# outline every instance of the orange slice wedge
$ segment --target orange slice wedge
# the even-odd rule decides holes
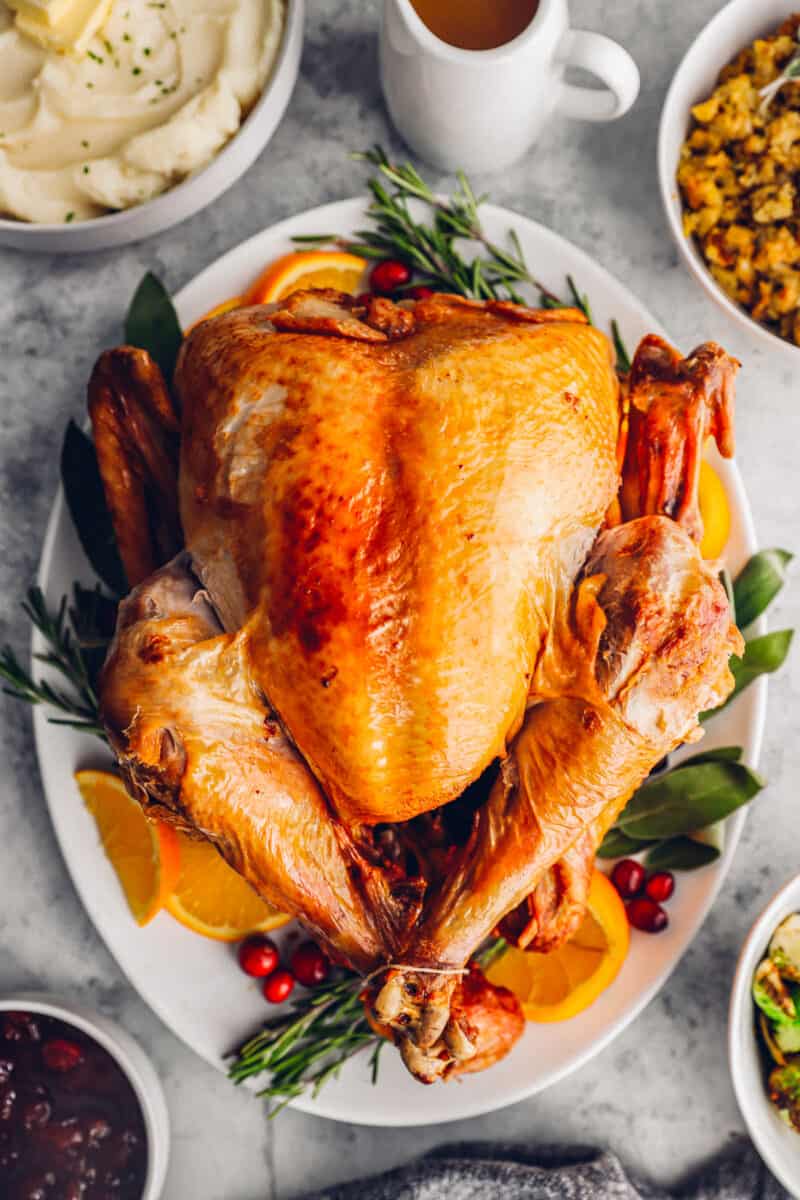
[[[307,288],[332,288],[355,295],[364,290],[366,278],[366,262],[359,257],[343,251],[308,250],[289,253],[270,264],[246,294],[245,300],[246,304],[259,304],[282,300],[296,290]]]
[[[573,938],[561,948],[549,954],[522,951],[512,947],[487,969],[487,976],[492,983],[508,987],[520,1000],[527,1019],[534,1022],[556,1022],[570,1019],[587,1009],[613,981],[624,963],[629,944],[629,923],[623,902],[613,885],[602,873],[596,870],[593,875],[588,898],[587,912],[582,925]]]
[[[222,941],[238,941],[249,933],[273,930],[288,922],[291,918],[268,905],[259,897],[240,875],[229,866],[209,842],[192,839],[178,833],[180,852],[180,872],[171,895],[166,899],[166,908],[181,924],[204,936]]]
[[[179,847],[176,832],[163,822],[152,822],[146,818],[140,804],[129,795],[121,779],[111,772],[84,770],[76,773],[75,778],[85,804],[94,817],[103,847],[116,872],[133,916],[139,925],[145,926],[163,906],[178,877],[179,863]]]
[[[701,556],[706,559],[715,559],[721,556],[727,543],[730,532],[731,520],[730,508],[725,488],[719,475],[707,461],[701,461],[698,496],[704,531],[700,547]]]

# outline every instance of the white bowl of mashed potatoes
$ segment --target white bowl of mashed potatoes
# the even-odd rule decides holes
[[[242,175],[269,141],[287,106],[299,71],[305,0],[112,0],[101,28],[77,50],[61,51],[22,32],[10,5],[0,0],[0,243],[27,250],[73,252],[96,250],[136,241],[174,225],[206,206]],[[42,0],[26,11],[38,13]]]

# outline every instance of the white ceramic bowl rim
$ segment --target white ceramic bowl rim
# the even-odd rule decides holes
[[[800,1136],[787,1130],[787,1135],[795,1140],[796,1146],[790,1141],[786,1157],[794,1160],[790,1166],[784,1160],[783,1154],[776,1150],[773,1137],[765,1132],[780,1120],[769,1100],[763,1081],[759,1092],[754,1094],[749,1080],[744,1080],[745,1065],[739,1043],[740,1034],[752,1039],[752,1045],[757,1049],[754,1004],[751,997],[752,977],[758,963],[766,952],[771,936],[783,919],[791,913],[800,910],[800,874],[787,881],[768,903],[756,919],[747,934],[738,959],[731,991],[728,1025],[728,1052],[730,1073],[739,1109],[758,1152],[769,1168],[793,1197],[800,1197]]]
[[[12,218],[0,218],[0,231],[18,232],[22,226],[31,236],[58,233],[66,239],[71,235],[88,229],[99,230],[120,227],[137,219],[143,213],[155,217],[160,213],[167,214],[175,196],[179,196],[208,172],[213,165],[225,163],[233,154],[234,143],[247,134],[271,99],[274,85],[290,50],[290,35],[298,6],[294,0],[285,0],[285,14],[279,47],[260,95],[235,133],[207,164],[149,201],[72,224],[45,222],[27,222]]]
[[[148,1153],[146,1175],[141,1200],[157,1200],[163,1189],[169,1153],[169,1115],[160,1081],[148,1057],[132,1036],[110,1019],[80,1004],[75,1004],[59,996],[40,991],[18,993],[0,992],[0,1013],[11,1011],[29,1012],[51,1017],[62,1021],[90,1037],[114,1059],[133,1089],[143,1116]]]
[[[775,7],[785,9],[783,16],[770,15],[772,8],[750,0],[730,0],[701,30],[684,55],[675,72],[663,105],[658,134],[658,170],[660,190],[668,225],[685,264],[710,296],[735,320],[775,349],[776,345],[790,354],[796,363],[800,348],[772,331],[752,317],[746,310],[731,299],[716,281],[692,241],[684,235],[682,223],[683,205],[677,190],[676,174],[678,162],[670,149],[679,125],[682,143],[689,128],[691,106],[708,96],[708,91],[685,97],[691,79],[705,69],[707,74],[713,65],[714,80],[735,54],[726,53],[722,61],[717,61],[716,47],[729,30],[741,30],[737,48],[744,48],[757,36],[771,31],[798,7],[796,3],[779,3]]]

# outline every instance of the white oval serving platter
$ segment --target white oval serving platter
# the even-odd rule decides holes
[[[304,1096],[293,1103],[303,1111],[343,1121],[382,1126],[426,1125],[479,1115],[530,1096],[577,1069],[628,1025],[662,986],[698,931],[729,869],[745,817],[741,811],[728,821],[725,851],[715,865],[682,877],[670,910],[670,929],[655,938],[633,932],[631,951],[617,980],[588,1010],[564,1024],[527,1026],[524,1036],[507,1058],[480,1075],[426,1088],[412,1080],[394,1053],[383,1054],[378,1084],[372,1085],[365,1055],[348,1063],[339,1078],[326,1084],[316,1099]],[[225,1054],[268,1015],[257,985],[238,970],[232,948],[192,934],[163,912],[143,930],[135,925],[72,777],[76,768],[110,762],[96,739],[47,722],[45,711],[35,709],[34,720],[41,773],[55,831],[74,883],[95,925],[137,991],[169,1027],[204,1059],[223,1070]],[[642,304],[618,281],[574,245],[523,216],[487,204],[481,211],[489,237],[502,243],[511,227],[517,230],[530,270],[551,289],[563,295],[567,273],[590,298],[595,322],[606,331],[615,317],[630,348],[647,332],[662,332]],[[271,259],[292,249],[291,236],[319,232],[346,235],[365,224],[365,201],[353,199],[311,210],[263,231],[212,264],[180,291],[175,301],[184,329],[224,299],[241,294]],[[50,603],[56,603],[76,578],[92,580],[60,493],[54,504],[43,549],[39,580]],[[705,746],[741,744],[747,763],[756,766],[764,721],[766,683],[762,678],[709,725]],[[756,548],[751,516],[736,465],[715,459],[732,507],[732,531],[726,553],[727,566],[735,573]]]

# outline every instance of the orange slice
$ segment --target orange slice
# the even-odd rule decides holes
[[[289,253],[270,264],[247,293],[244,301],[248,304],[267,303],[283,299],[295,291],[305,288],[332,288],[355,295],[364,289],[366,274],[366,263],[362,258],[343,251],[308,250]]]
[[[590,887],[586,916],[575,936],[561,948],[549,954],[522,951],[512,947],[488,969],[487,976],[492,983],[508,987],[520,999],[526,1018],[534,1022],[555,1022],[570,1019],[589,1007],[612,982],[623,965],[629,946],[629,923],[623,902],[613,885],[601,872],[595,870]]]
[[[240,875],[229,866],[208,841],[195,840],[178,833],[180,849],[180,873],[171,895],[166,899],[166,909],[183,925],[204,936],[222,941],[238,941],[250,932],[274,930],[292,918],[268,905],[259,897]]]
[[[730,532],[731,520],[730,508],[725,488],[719,475],[709,463],[701,461],[698,495],[699,504],[704,530],[700,548],[701,555],[706,559],[715,559],[721,556],[727,543]]]
[[[178,877],[179,851],[177,835],[171,827],[162,822],[152,822],[147,819],[139,803],[129,795],[121,779],[111,772],[84,770],[76,773],[75,778],[85,804],[94,817],[103,847],[116,872],[133,916],[139,925],[146,925],[164,905]]]

